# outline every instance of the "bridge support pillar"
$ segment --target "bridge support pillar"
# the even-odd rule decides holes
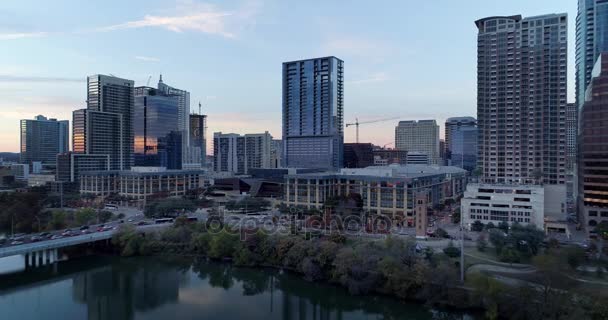
[[[48,250],[44,249],[46,250],[42,250],[42,262],[41,266],[43,266],[47,264],[48,252]]]
[[[31,252],[26,255],[26,265],[29,267],[33,267],[34,261],[34,256],[33,252]]]
[[[31,253],[33,256],[33,262],[32,266],[34,267],[38,267],[39,263],[39,257],[40,259],[38,252],[35,251]]]

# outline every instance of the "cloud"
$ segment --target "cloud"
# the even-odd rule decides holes
[[[140,60],[150,62],[159,62],[160,60],[159,58],[146,56],[135,56],[134,58],[138,60]]]
[[[14,33],[0,33],[0,40],[12,40],[26,38],[31,38],[47,36],[50,32],[18,32]]]
[[[218,35],[228,38],[234,38],[235,34],[227,30],[226,23],[226,19],[235,13],[222,11],[213,5],[207,4],[194,4],[188,2],[177,7],[178,14],[164,16],[158,15],[146,15],[141,19],[95,29],[98,31],[112,31],[116,30],[155,27],[163,28],[178,33],[185,31],[192,31]]]
[[[370,83],[383,82],[389,79],[388,75],[384,72],[379,72],[374,74],[373,74],[366,78],[348,81],[347,82],[347,83],[352,84],[365,84]]]
[[[54,83],[61,82],[76,82],[74,83],[86,82],[85,78],[60,77],[33,76],[28,76],[6,75],[0,75],[0,82],[50,82]]]

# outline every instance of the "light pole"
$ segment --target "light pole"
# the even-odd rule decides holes
[[[460,266],[460,277],[461,283],[464,283],[464,237],[463,214],[462,209],[461,207],[460,220],[460,225],[461,245]]]

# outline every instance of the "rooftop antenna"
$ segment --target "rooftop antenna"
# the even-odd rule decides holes
[[[202,106],[200,100],[198,105],[199,107],[199,115],[202,114],[201,110]]]
[[[163,83],[162,76],[162,72],[160,75],[159,83]]]

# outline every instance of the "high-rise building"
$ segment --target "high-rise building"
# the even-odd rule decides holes
[[[373,146],[371,143],[344,143],[344,168],[363,168],[375,165],[374,164]]]
[[[87,78],[88,89],[87,94],[87,110],[76,110],[73,114],[75,122],[73,127],[75,152],[84,152],[88,154],[106,154],[110,156],[111,170],[127,170],[133,165],[133,138],[134,81],[105,75],[94,75]]]
[[[453,117],[447,119],[445,125],[445,150],[447,162],[447,165],[459,167],[471,171],[475,169],[477,165],[477,145],[478,141],[477,122],[475,118],[471,117]]]
[[[41,162],[46,165],[56,165],[56,154],[67,152],[69,148],[69,121],[65,120],[58,121],[55,119],[48,119],[42,115],[38,115],[33,119],[24,119],[20,121],[20,161],[24,164],[31,164],[34,162]]]
[[[162,94],[167,95],[172,95],[177,97],[178,101],[178,130],[182,132],[182,154],[187,154],[187,149],[189,145],[189,135],[190,119],[189,117],[190,113],[190,93],[185,90],[175,88],[168,85],[163,82],[162,75],[160,75],[158,85],[158,89]]]
[[[213,145],[214,149],[214,171],[219,172],[231,172],[235,174],[248,174],[250,168],[271,168],[271,150],[272,136],[267,132],[259,134],[249,134],[241,135],[233,133],[224,134],[220,132],[215,132]]]
[[[283,121],[282,125],[284,146],[284,166],[289,167],[338,169],[342,166],[343,144],[344,69],[344,62],[337,57],[327,57],[287,62],[283,63],[282,72],[283,84],[282,107]]]
[[[206,145],[207,141],[206,136],[207,120],[207,116],[202,114],[189,114],[190,126],[189,130],[190,134],[190,153],[191,155],[189,161],[191,163],[197,161],[204,167],[206,166]]]
[[[477,102],[478,138],[478,162],[482,171],[482,181],[502,183],[528,183],[561,184],[565,183],[566,157],[566,145],[565,120],[567,85],[567,14],[551,14],[524,18],[519,15],[490,17],[475,21],[478,31],[477,75],[478,79]]]
[[[577,143],[578,121],[578,109],[575,103],[568,103],[566,107],[566,167],[568,171],[572,171],[576,165],[577,151]]]
[[[579,154],[578,177],[579,182],[578,193],[578,212],[583,224],[590,233],[594,232],[595,226],[603,221],[608,221],[608,87],[608,53],[601,53],[593,69],[591,80],[587,88],[584,104],[580,113],[579,144]]]
[[[99,171],[110,170],[110,159],[109,155],[100,155],[76,153],[72,152],[66,152],[68,153],[57,154],[57,160],[56,181],[67,182],[79,182],[80,173],[91,171]]]
[[[591,71],[600,53],[604,52],[608,52],[608,1],[604,0],[578,0],[578,10],[576,20],[576,82],[575,86],[576,92],[576,106],[580,109],[585,101],[585,95],[586,89],[591,80]]]
[[[271,143],[271,168],[283,168],[282,161],[283,163],[283,140],[279,139],[273,139]]]
[[[413,120],[409,121],[400,121],[395,129],[395,149],[404,150],[410,153],[412,152],[426,154],[430,164],[435,165],[439,163],[440,156],[439,135],[439,127],[435,120]]]
[[[178,97],[173,95],[166,95],[153,88],[147,87],[137,87],[135,90],[135,107],[133,124],[134,130],[134,160],[135,166],[145,166],[164,167],[168,169],[182,169],[182,132],[178,128]]]

